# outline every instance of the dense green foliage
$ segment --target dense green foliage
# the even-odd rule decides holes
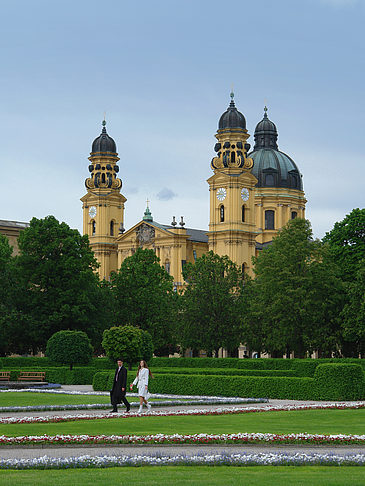
[[[93,348],[87,334],[81,331],[62,330],[64,331],[59,331],[51,336],[47,343],[46,352],[46,356],[52,361],[62,364],[68,364],[71,371],[74,364],[89,364],[91,360],[93,352]]]
[[[80,367],[75,366],[71,371],[69,367],[60,366],[56,367],[47,367],[37,368],[33,366],[26,369],[26,371],[41,371],[46,373],[45,381],[51,383],[74,385],[88,385],[92,384],[93,378],[97,371],[95,368],[86,366]],[[17,368],[6,368],[11,372],[10,379],[12,381],[17,381],[20,372],[25,370]]]
[[[113,327],[104,331],[102,344],[110,360],[114,362],[119,359],[121,359],[131,367],[133,363],[137,363],[141,359],[148,361],[152,358],[153,349],[152,338],[148,332],[133,326],[123,326]]]
[[[223,347],[231,353],[236,353],[242,338],[241,300],[242,280],[242,275],[237,266],[226,256],[218,256],[211,251],[196,259],[195,263],[186,263],[183,273],[184,278],[188,285],[180,298],[179,329],[178,335],[179,341],[183,348],[204,349],[210,354],[214,351],[218,354],[218,348]]]
[[[17,352],[21,354],[45,349],[47,340],[57,331],[65,329],[80,330],[87,332],[95,346],[100,346],[101,337],[104,326],[105,316],[104,293],[96,273],[97,263],[86,236],[81,236],[77,230],[70,229],[66,223],[59,223],[52,215],[42,219],[32,219],[29,226],[20,235],[18,240],[20,253],[11,263],[12,274],[15,284],[15,294],[7,308],[0,321],[0,334],[6,333],[8,346],[2,352]]]
[[[365,398],[365,376],[362,367],[356,364],[349,364],[331,363],[329,364],[322,364],[317,367],[314,375],[314,379],[319,399],[348,400],[357,400]]]
[[[343,286],[341,281],[336,275],[336,268],[327,256],[325,246],[320,242],[312,239],[312,232],[309,221],[298,218],[290,221],[279,232],[270,246],[259,254],[254,260],[255,279],[246,283],[244,294],[244,313],[245,327],[244,340],[253,350],[269,352],[274,357],[294,352],[296,357],[304,357],[306,353],[316,350],[323,356],[330,356],[339,340],[340,328],[339,315],[343,305]]]
[[[326,234],[323,240],[328,246],[333,260],[338,266],[339,271],[343,279],[350,282],[354,279],[357,272],[362,265],[362,262],[365,258],[365,209],[360,209],[356,208],[341,221],[336,222],[332,230]]]
[[[113,324],[122,323],[138,327],[150,333],[157,353],[159,348],[173,342],[173,326],[176,295],[173,291],[173,278],[161,266],[158,258],[153,250],[139,248],[132,256],[125,259],[122,263],[120,270],[111,276],[110,288],[112,296],[113,314]]]
[[[203,370],[192,368],[184,373],[182,369],[171,367],[169,372],[157,368],[153,369],[155,378],[149,385],[149,390],[153,393],[162,393],[196,395],[253,397],[260,398],[308,400],[360,400],[365,398],[365,381],[363,368],[357,364],[350,364],[330,363],[328,364],[320,364],[314,374],[314,378],[302,376],[303,377],[283,376],[283,371],[272,370],[269,376],[252,376],[252,370],[242,370],[242,375],[233,374],[227,368],[222,372],[215,368],[210,368],[213,373],[216,369],[217,374],[209,374],[209,369]],[[95,374],[93,384],[95,390],[107,390],[111,388],[114,374],[110,372],[100,372]],[[260,370],[263,374],[270,370]]]

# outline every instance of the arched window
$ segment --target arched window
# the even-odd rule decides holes
[[[95,235],[96,231],[96,222],[94,221],[92,221],[92,235]]]
[[[105,183],[105,173],[103,173],[102,176],[102,183]]]
[[[297,218],[297,212],[296,211],[292,211],[291,214],[291,219],[293,219]]]
[[[168,274],[170,274],[170,264],[169,260],[166,260],[165,263],[165,269]]]
[[[224,205],[221,205],[220,208],[220,222],[224,222],[225,214],[225,210]]]
[[[265,185],[271,187],[275,186],[274,185],[274,175],[272,174],[266,174],[265,179]]]
[[[231,156],[231,163],[235,163],[235,153],[236,152],[232,151]]]
[[[113,236],[114,236],[114,223],[113,219],[110,223],[110,235]]]
[[[265,230],[271,230],[275,229],[275,214],[273,210],[266,210],[265,213]]]
[[[245,272],[245,263],[242,263],[242,268],[241,266],[242,274],[243,276]]]
[[[245,222],[245,207],[246,206],[242,205],[242,222]]]

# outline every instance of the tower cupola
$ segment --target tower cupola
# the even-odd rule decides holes
[[[106,129],[106,122],[107,121],[103,120],[102,125],[103,126],[101,134],[93,141],[91,154],[97,153],[108,154],[112,153],[116,155],[117,150],[115,141],[107,134]]]
[[[234,98],[234,94],[232,91],[230,94],[231,100],[228,109],[224,112],[220,118],[218,125],[218,130],[237,129],[237,128],[245,130],[246,128],[246,121],[244,115],[238,111],[235,105]]]
[[[252,160],[247,157],[247,153],[250,148],[250,144],[246,143],[249,136],[246,126],[246,121],[244,116],[236,108],[234,100],[234,93],[230,92],[231,101],[227,110],[222,115],[219,120],[216,137],[218,141],[213,149],[217,152],[217,156],[212,159],[211,166],[213,170],[229,168],[232,169],[251,169],[253,164]]]
[[[277,140],[278,138],[278,134],[277,129],[274,123],[270,120],[267,115],[267,108],[265,105],[264,112],[264,116],[262,120],[257,124],[254,135],[255,142],[254,151],[263,148],[267,148],[271,149],[278,150]]]

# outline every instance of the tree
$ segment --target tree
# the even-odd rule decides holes
[[[57,363],[70,365],[70,370],[72,370],[74,364],[88,364],[91,360],[93,353],[93,348],[89,339],[86,333],[81,331],[64,330],[54,333],[47,342],[46,351],[46,356]]]
[[[347,290],[348,300],[344,307],[341,317],[343,318],[342,329],[343,327],[343,337],[345,342],[350,344],[351,353],[346,353],[356,357],[361,353],[363,358],[365,354],[365,258],[361,263],[356,275],[356,279],[348,284]]]
[[[11,339],[11,323],[15,310],[14,297],[16,292],[14,286],[15,282],[13,272],[13,266],[12,249],[6,236],[0,234],[0,355],[3,355],[10,351]]]
[[[131,369],[132,364],[137,362],[142,359],[147,361],[152,358],[153,348],[151,335],[146,331],[144,331],[134,326],[126,325],[128,326],[117,326],[104,330],[102,344],[109,359],[114,362],[119,359],[121,359],[129,364],[129,369]]]
[[[139,327],[151,334],[155,347],[158,348],[171,343],[173,334],[172,324],[174,320],[174,304],[173,279],[160,265],[159,260],[152,249],[137,249],[133,256],[126,258],[123,262],[119,271],[111,275],[111,288],[114,304],[114,313],[113,317],[114,323],[120,322]]]
[[[181,298],[181,303],[179,323],[179,341],[182,346],[206,350],[210,355],[214,350],[217,356],[219,347],[223,347],[234,353],[241,341],[242,335],[241,302],[240,294],[242,289],[242,275],[237,266],[226,256],[218,256],[211,251],[197,259],[195,263],[187,263],[184,270],[183,275],[188,284]]]
[[[332,230],[325,235],[323,241],[328,244],[332,260],[339,266],[341,278],[346,281],[353,281],[360,266],[365,257],[365,209],[357,209],[352,210],[341,222],[336,222]]]
[[[303,357],[307,351],[319,350],[323,355],[328,355],[335,349],[339,340],[340,326],[339,314],[343,304],[343,287],[341,282],[336,276],[336,270],[326,253],[326,249],[321,242],[313,239],[309,221],[297,218],[291,221],[281,229],[269,247],[261,252],[254,260],[255,279],[248,287],[248,292],[244,292],[243,296],[247,301],[245,305],[245,339],[252,348],[259,343],[261,348],[275,356],[294,351],[297,357]],[[258,333],[254,330],[258,327]]]
[[[89,244],[87,235],[81,236],[77,230],[70,229],[66,223],[59,223],[53,216],[49,216],[44,219],[32,219],[29,227],[22,232],[19,237],[19,247],[21,252],[16,261],[22,297],[21,310],[27,319],[26,334],[28,345],[34,351],[44,349],[47,341],[51,335],[60,330],[67,329],[87,331],[94,345],[100,343],[104,324],[104,295],[101,291],[98,277],[95,271],[98,265]]]

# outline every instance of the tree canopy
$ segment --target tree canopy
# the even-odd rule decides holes
[[[268,248],[262,251],[254,261],[254,270],[256,277],[248,286],[244,294],[245,304],[245,339],[251,347],[268,352],[274,356],[293,351],[297,357],[304,356],[307,351],[319,350],[323,355],[330,353],[337,345],[340,327],[339,314],[342,307],[343,288],[333,265],[328,258],[323,244],[317,240],[313,240],[309,221],[302,219],[294,219],[281,229]]]
[[[241,302],[240,296],[242,288],[242,275],[237,266],[226,256],[219,256],[211,251],[197,259],[195,263],[187,263],[184,269],[183,276],[188,284],[181,298],[181,305],[179,317],[179,334],[180,342],[184,348],[205,349],[208,353],[217,352],[221,346],[232,352],[236,351],[242,337]]]
[[[113,301],[113,323],[123,322],[127,324],[139,327],[151,334],[155,348],[159,348],[171,343],[173,339],[174,307],[175,297],[173,290],[173,278],[161,266],[158,258],[153,250],[139,248],[134,254],[123,261],[119,271],[112,274],[110,283]]]
[[[352,210],[342,221],[336,222],[332,230],[325,235],[323,241],[328,244],[331,256],[333,260],[339,268],[340,274],[343,280],[348,281],[353,281],[365,257],[365,209],[357,209]]]
[[[47,343],[46,350],[46,356],[57,363],[70,365],[70,370],[72,370],[74,364],[87,364],[91,361],[93,350],[90,340],[85,332],[68,330],[63,330],[58,332],[57,332],[51,336]]]
[[[80,330],[87,331],[94,344],[100,342],[103,329],[103,295],[100,289],[98,276],[95,272],[97,268],[97,262],[89,244],[87,235],[81,236],[77,230],[73,230],[65,223],[59,223],[52,215],[42,219],[32,218],[29,227],[22,232],[19,237],[19,243],[20,255],[16,258],[17,274],[21,296],[20,309],[25,318],[24,338],[34,350],[44,350],[46,342],[52,334],[63,329]]]
[[[152,358],[153,351],[153,347],[151,335],[146,331],[144,331],[134,326],[127,325],[125,326],[115,326],[105,330],[103,334],[103,339],[102,344],[110,360],[114,362],[119,359],[121,359],[128,364],[131,369],[132,364],[137,362],[143,358],[146,362]]]

